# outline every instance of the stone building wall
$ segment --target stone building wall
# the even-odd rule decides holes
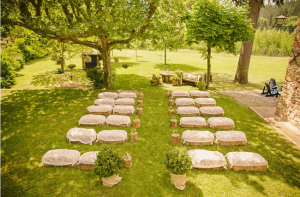
[[[278,106],[276,110],[276,115],[280,116],[283,120],[287,121],[296,126],[300,129],[300,21],[299,19],[297,30],[296,28],[296,33],[290,57],[287,68],[282,92],[281,93],[281,97],[279,100]]]

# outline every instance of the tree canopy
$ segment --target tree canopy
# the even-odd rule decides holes
[[[129,1],[125,0],[92,0],[88,1],[84,0],[55,0],[51,1],[35,0],[3,0],[1,3],[2,13],[1,11],[2,25],[15,25],[24,27],[33,31],[38,34],[48,38],[71,44],[78,44],[90,47],[100,51],[103,58],[104,70],[106,73],[106,87],[112,87],[112,81],[110,59],[110,47],[116,44],[127,44],[136,37],[144,34],[149,26],[152,17],[159,6],[164,9],[169,8],[173,1],[159,0],[133,0]]]
[[[210,53],[211,47],[215,47],[219,49],[228,51],[235,54],[235,43],[238,41],[245,41],[253,39],[253,30],[249,19],[247,19],[248,9],[247,5],[243,6],[235,6],[231,1],[221,2],[218,0],[211,0],[203,1],[199,0],[193,5],[191,14],[190,14],[185,17],[186,23],[186,39],[188,43],[198,43],[203,40],[207,46],[207,50],[202,51],[204,57],[208,60],[207,71],[207,88],[209,87],[210,69],[210,59],[211,55]]]

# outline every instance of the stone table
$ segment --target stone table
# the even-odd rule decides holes
[[[168,72],[170,73],[164,72],[160,73],[160,74],[162,77],[162,82],[168,83],[169,81],[170,83],[170,77],[175,75],[175,73],[172,73]]]

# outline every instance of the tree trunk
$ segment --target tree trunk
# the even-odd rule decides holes
[[[99,36],[101,40],[102,46],[99,51],[100,51],[101,54],[103,59],[103,69],[105,73],[104,72],[105,80],[105,87],[107,88],[111,88],[113,86],[112,79],[111,61],[110,56],[110,45],[108,43],[108,37],[106,36]]]
[[[113,48],[111,51],[111,55],[113,58]]]
[[[242,42],[241,50],[239,60],[235,77],[234,81],[239,83],[246,84],[248,83],[248,73],[251,55],[252,52],[253,40],[246,42]],[[251,18],[253,23],[253,28],[256,28],[259,14],[260,9],[263,0],[249,0],[250,11],[248,15],[248,18]]]
[[[207,45],[208,50],[207,48],[208,52],[207,63],[207,69],[206,82],[207,86],[206,84],[206,89],[210,88],[209,87],[210,80],[211,66],[210,62],[211,52],[211,47],[209,42]]]
[[[166,66],[166,45],[165,43],[164,54],[164,63]]]
[[[64,72],[64,60],[63,56],[64,52],[64,43],[61,42],[61,69],[63,74]]]

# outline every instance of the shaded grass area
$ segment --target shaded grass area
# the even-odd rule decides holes
[[[235,172],[230,170],[216,171],[191,170],[187,175],[188,180],[184,191],[179,191],[171,184],[169,172],[165,169],[163,161],[168,150],[176,146],[185,146],[181,144],[171,145],[171,135],[174,129],[170,127],[170,117],[168,113],[168,100],[165,95],[167,89],[175,90],[179,89],[189,91],[197,88],[190,86],[184,86],[174,87],[166,85],[150,86],[148,78],[138,74],[129,74],[130,68],[120,70],[116,70],[119,74],[114,84],[114,88],[108,91],[115,91],[119,89],[135,89],[143,92],[145,96],[143,110],[145,114],[137,116],[141,119],[141,128],[137,129],[139,140],[136,144],[129,141],[124,144],[108,145],[97,144],[90,145],[67,143],[66,134],[69,129],[76,127],[81,116],[87,114],[86,108],[92,105],[100,90],[59,89],[13,91],[11,95],[2,100],[2,123],[1,137],[2,143],[1,156],[2,196],[125,196],[300,196],[300,153],[298,149],[247,108],[237,104],[228,97],[211,92],[211,97],[215,98],[218,105],[224,109],[226,117],[230,117],[235,121],[236,129],[246,132],[249,145],[236,147],[202,146],[187,146],[188,150],[198,148],[207,150],[218,151],[224,154],[234,151],[243,151],[260,153],[269,163],[268,172]],[[103,187],[101,179],[91,171],[83,171],[75,168],[61,167],[42,167],[41,158],[48,150],[61,148],[78,150],[82,153],[99,150],[101,146],[111,146],[118,151],[120,156],[130,152],[133,160],[133,167],[129,169],[122,169],[119,174],[123,178],[121,183],[111,188]],[[94,128],[98,132],[105,129],[120,129],[115,127],[105,127],[83,127],[87,128]],[[181,135],[185,128],[176,128],[177,132]],[[125,129],[130,140],[130,127]],[[214,133],[218,130],[206,128],[201,130],[208,130]],[[179,123],[180,117],[176,117]]]

